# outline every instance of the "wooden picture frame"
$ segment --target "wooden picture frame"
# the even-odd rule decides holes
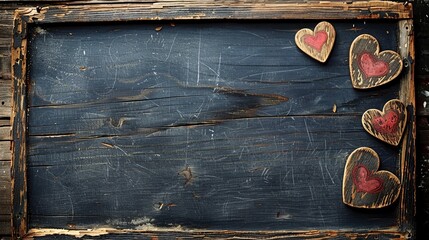
[[[409,239],[414,237],[415,195],[415,142],[416,130],[415,126],[414,65],[414,41],[412,15],[412,5],[385,1],[351,2],[289,3],[249,3],[245,1],[231,3],[211,1],[207,2],[190,1],[185,4],[173,1],[161,1],[154,3],[117,4],[114,8],[102,3],[88,6],[76,5],[54,5],[19,9],[15,13],[12,46],[12,63],[13,99],[11,120],[12,124],[12,199],[12,234],[14,239],[59,235],[63,234],[75,237],[87,236],[105,238],[123,237],[156,239],[160,237],[225,239],[240,238],[250,239],[271,238],[299,239],[308,238],[332,238],[336,239],[365,237],[383,239]],[[40,24],[64,24],[141,21],[168,20],[180,20],[199,21],[202,20],[279,20],[284,21],[305,19],[306,20],[363,20],[374,21],[378,20],[395,22],[399,30],[397,36],[400,54],[404,61],[404,69],[399,78],[400,84],[399,98],[407,107],[409,118],[408,127],[404,134],[400,152],[399,178],[402,188],[399,198],[399,211],[397,215],[397,225],[384,229],[314,229],[310,231],[247,231],[183,229],[168,228],[140,230],[114,229],[88,229],[82,230],[66,229],[29,229],[27,183],[27,132],[28,128],[27,117],[28,72],[27,51],[29,44],[29,29],[36,27]],[[373,106],[378,109],[383,106]]]

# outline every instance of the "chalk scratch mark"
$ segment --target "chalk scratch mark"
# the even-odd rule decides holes
[[[326,227],[326,224],[324,216],[322,211],[321,206],[318,206],[320,217],[322,221],[324,227]]]
[[[323,182],[326,187],[326,180],[325,179],[323,167],[321,161],[319,161],[320,171],[321,169],[321,174],[323,181]]]
[[[170,47],[169,52],[165,60],[163,61],[166,62],[168,60],[171,54],[173,47],[175,43],[175,41],[177,37],[178,33],[177,32],[173,39],[172,43]]]
[[[304,119],[305,126],[308,138],[310,142],[311,145],[313,142],[311,135],[309,131],[309,130],[306,119]]]
[[[218,84],[220,76],[220,70],[222,58],[222,53],[219,54],[218,66],[217,71],[216,78],[215,83],[216,81],[216,86],[218,86]]]
[[[137,165],[138,167],[143,169],[155,175],[155,172],[141,165],[142,164],[135,163],[136,167]]]
[[[314,198],[314,194],[312,186],[308,186],[310,191],[311,196],[311,200],[315,201],[313,200],[316,200]]]
[[[262,74],[274,74],[279,73],[296,72],[301,71],[306,69],[309,67],[301,67],[303,68],[298,68],[285,70],[271,71],[267,72],[263,72],[247,75],[240,78],[238,79],[242,80],[247,78],[250,77],[258,76]]]
[[[262,36],[253,32],[247,31],[240,31],[240,32],[249,34],[257,37],[261,39],[265,39],[266,38]]]
[[[198,86],[200,79],[200,63],[201,47],[201,43],[202,39],[201,36],[201,32],[200,30],[199,37],[198,51],[197,60],[197,82],[196,82]]]

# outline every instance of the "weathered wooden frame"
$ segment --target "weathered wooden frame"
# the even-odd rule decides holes
[[[357,2],[279,3],[249,3],[245,1],[230,3],[212,1],[208,2],[189,1],[185,3],[172,1],[155,1],[155,3],[117,4],[113,8],[106,4],[94,4],[89,6],[75,5],[58,5],[18,9],[15,13],[12,46],[13,102],[11,120],[12,128],[12,165],[11,169],[12,185],[12,238],[33,237],[60,234],[75,236],[97,236],[110,234],[108,238],[123,234],[132,237],[148,237],[152,236],[173,237],[220,238],[286,238],[291,239],[314,238],[354,238],[358,237],[407,239],[414,238],[415,192],[415,139],[416,133],[414,113],[415,102],[414,83],[414,41],[411,4],[380,1]],[[400,93],[400,100],[406,104],[410,115],[408,126],[401,146],[400,157],[400,177],[403,191],[401,192],[397,226],[385,229],[358,231],[352,229],[313,231],[222,231],[166,229],[134,230],[104,229],[78,230],[46,229],[28,229],[27,194],[26,160],[27,110],[27,45],[28,29],[35,23],[58,23],[137,21],[160,20],[177,20],[180,19],[190,20],[203,19],[295,19],[324,20],[381,19],[398,22],[400,54],[404,60],[404,72],[401,76]]]

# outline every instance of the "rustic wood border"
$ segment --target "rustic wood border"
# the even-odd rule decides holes
[[[196,0],[182,1],[160,0],[145,3],[117,4],[113,7],[107,4],[92,4],[87,6],[76,4],[23,8],[15,11],[12,45],[12,59],[13,99],[11,120],[13,141],[11,146],[12,156],[11,173],[12,195],[12,212],[11,219],[12,235],[13,239],[53,235],[67,235],[76,237],[89,236],[106,236],[110,238],[120,235],[126,235],[131,238],[136,237],[165,237],[216,238],[229,239],[244,238],[248,239],[273,238],[301,239],[306,238],[358,238],[363,237],[389,239],[410,239],[415,237],[414,219],[415,213],[415,138],[416,134],[415,119],[414,64],[414,41],[412,17],[412,5],[387,1],[294,3],[249,3],[245,1],[224,2],[210,1],[200,2]],[[143,230],[96,229],[84,230],[44,229],[28,229],[26,160],[27,112],[27,71],[26,67],[27,41],[27,30],[34,23],[71,23],[157,20],[182,20],[208,19],[235,19],[239,20],[254,19],[289,19],[328,20],[381,19],[398,22],[399,26],[399,50],[404,62],[404,70],[401,76],[400,99],[406,104],[409,114],[408,125],[400,151],[400,176],[402,187],[398,217],[398,225],[391,228],[378,230],[358,230],[350,229],[317,231],[218,231],[151,228]]]

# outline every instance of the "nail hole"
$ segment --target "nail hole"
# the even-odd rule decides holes
[[[1,105],[4,105],[6,103],[3,101],[2,100]]]

